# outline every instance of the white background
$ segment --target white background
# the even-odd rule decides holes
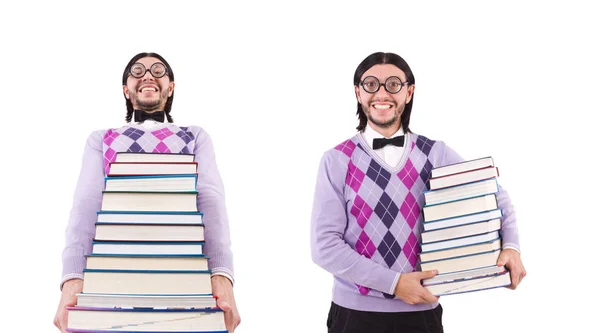
[[[4,331],[55,332],[52,322],[60,295],[61,255],[66,225],[85,141],[92,130],[121,126],[126,112],[121,87],[121,74],[130,57],[142,51],[158,52],[170,62],[176,77],[176,95],[172,113],[178,125],[199,124],[212,135],[226,191],[236,272],[235,293],[243,322],[236,332],[323,332],[331,295],[332,276],[310,261],[309,224],[316,173],[322,153],[355,133],[356,109],[352,80],[357,64],[375,51],[394,52],[404,57],[413,69],[417,85],[410,129],[432,139],[445,141],[466,159],[492,155],[500,171],[500,182],[508,191],[516,208],[527,277],[517,291],[498,289],[485,292],[443,297],[445,332],[476,332],[587,331],[598,325],[590,307],[597,307],[597,259],[593,255],[598,231],[597,196],[597,135],[599,78],[598,15],[586,2],[504,1],[497,5],[474,2],[369,1],[331,5],[327,2],[180,2],[130,1],[121,3],[48,1],[12,3],[1,8],[0,90],[2,117],[2,236],[0,241],[3,282],[0,310]]]

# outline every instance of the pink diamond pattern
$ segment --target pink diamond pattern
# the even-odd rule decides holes
[[[339,150],[346,154],[350,158],[353,152],[356,147],[356,144],[350,140],[347,140],[335,147],[336,150]]]
[[[419,173],[418,172],[412,163],[413,162],[409,159],[408,159],[405,165],[400,171],[397,175],[401,180],[404,185],[410,190],[418,178],[419,177]]]
[[[365,295],[369,294],[370,288],[364,287],[365,286],[355,285],[357,286],[360,293],[360,294]]]
[[[105,174],[108,174],[110,167],[110,163],[114,161],[116,158],[116,151],[109,147],[105,153],[104,156],[103,160],[104,162],[104,170]]]
[[[415,266],[417,262],[417,254],[420,253],[419,245],[416,237],[413,232],[411,232],[403,248],[403,252],[412,266],[415,267]]]
[[[353,164],[351,160],[350,159],[348,166],[348,170],[346,180],[346,184],[352,188],[357,193],[362,183],[365,176],[365,174],[357,167]]]
[[[421,209],[417,201],[410,191],[406,197],[400,208],[400,211],[403,216],[410,227],[413,229],[420,215]]]
[[[171,130],[167,128],[165,128],[151,132],[155,137],[162,141],[163,140],[168,137],[174,134]]]
[[[171,153],[171,152],[168,147],[165,143],[161,141],[154,149],[153,152],[156,153]]]
[[[365,232],[364,229],[359,236],[356,245],[356,250],[358,253],[363,255],[368,258],[371,258],[374,253],[375,253],[376,249],[375,245],[373,243],[369,237]]]
[[[356,217],[358,225],[362,228],[364,228],[373,211],[373,209],[357,194],[354,200],[353,205],[350,211],[352,215]]]
[[[115,132],[110,129],[109,129],[105,135],[103,140],[106,145],[110,146],[115,139],[120,135],[118,132]]]

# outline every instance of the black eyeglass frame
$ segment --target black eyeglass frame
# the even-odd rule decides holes
[[[139,63],[134,63],[131,67],[129,73],[132,77],[139,79],[146,75],[147,72],[151,72],[149,73],[155,78],[161,78],[165,76],[168,72],[167,66],[160,62],[155,62],[157,63],[153,63],[149,69],[146,69],[146,68],[143,64]],[[159,76],[155,75],[153,71],[158,65],[164,69],[163,74]],[[143,69],[143,73],[140,75],[136,75],[133,73],[133,69],[135,66],[139,66]]]
[[[391,76],[387,78],[383,84],[384,88],[388,93],[395,94],[400,92],[404,86],[411,84],[407,81],[403,82],[402,81],[399,77],[395,76]],[[368,93],[373,94],[378,92],[382,85],[378,78],[374,76],[366,76],[360,83],[361,87]],[[399,89],[396,91],[392,91],[388,89],[388,81],[391,79],[396,79],[400,82]],[[374,79],[377,84],[377,85],[376,89],[372,91],[365,88],[365,81],[371,78]]]

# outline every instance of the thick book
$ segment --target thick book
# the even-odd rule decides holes
[[[83,293],[77,294],[77,305],[87,307],[114,308],[151,308],[156,309],[179,308],[212,308],[216,307],[216,298],[211,294],[183,295],[133,295],[111,294]]]
[[[431,279],[427,279],[423,280],[423,284],[424,288],[434,295],[439,296],[457,294],[478,291],[507,286],[511,284],[510,273],[503,267],[495,267],[483,268],[479,270],[462,272],[458,273],[453,276],[447,274],[443,276],[439,275]],[[430,280],[437,279],[434,281]],[[482,271],[487,270],[487,272]]]
[[[421,271],[433,270],[437,270],[439,274],[462,271],[485,267],[493,266],[497,264],[497,260],[501,251],[502,250],[498,249],[493,251],[468,255],[460,257],[430,261],[426,262],[421,262]]]
[[[499,231],[492,231],[492,232],[484,234],[470,236],[466,237],[447,240],[436,242],[421,244],[421,248],[422,252],[426,252],[442,250],[450,249],[455,248],[489,242],[500,238],[500,234]]]
[[[94,239],[92,243],[92,253],[97,254],[116,254],[155,255],[196,255],[203,254],[204,242],[130,242],[98,241]]]
[[[471,214],[497,209],[498,208],[497,201],[495,194],[490,194],[481,196],[444,203],[432,205],[425,205],[422,210],[423,214],[423,220],[427,222]]]
[[[493,210],[487,211],[463,215],[459,216],[455,216],[444,219],[432,221],[423,221],[423,230],[426,231],[434,230],[456,226],[479,222],[503,217],[501,209],[495,209]]]
[[[134,152],[116,152],[115,162],[152,162],[156,163],[161,162],[194,162],[195,156],[194,154],[184,154],[162,153],[135,152]]]
[[[431,178],[435,178],[445,176],[447,175],[460,173],[468,171],[490,167],[494,166],[494,162],[491,156],[470,160],[438,167],[431,170]]]
[[[173,212],[155,211],[138,211],[134,212],[128,211],[97,211],[97,222],[118,223],[132,224],[136,223],[145,224],[150,224],[154,223],[159,224],[199,224],[203,223],[203,212],[181,212],[177,211]]]
[[[99,308],[75,306],[76,307],[67,307],[68,315],[68,326],[67,331],[72,332],[151,332],[155,333],[166,332],[209,332],[213,333],[220,332],[226,333],[224,314],[219,308],[203,309],[130,309],[108,308]]]
[[[113,162],[109,164],[109,170],[106,176],[127,176],[150,175],[186,174],[192,174],[197,173],[197,162],[173,162],[169,163],[165,162]]]
[[[427,243],[446,240],[491,232],[501,228],[501,219],[492,219],[494,220],[485,221],[469,224],[440,229],[429,231],[425,231],[421,233],[422,243]]]
[[[196,191],[197,174],[184,174],[182,175],[157,175],[135,176],[105,177],[105,191],[132,191],[155,192],[171,192]]]
[[[102,241],[204,241],[204,224],[198,224],[130,224],[106,222],[96,222],[95,227],[95,240]]]
[[[140,211],[191,211],[193,212],[198,211],[197,206],[197,200],[198,194],[196,191],[184,192],[128,192],[102,191],[102,203],[101,210]]]
[[[208,258],[204,255],[142,255],[104,254],[100,254],[92,253],[86,256],[86,269],[117,270],[157,270],[161,271],[170,270],[194,270],[203,271],[208,270]]]
[[[498,169],[497,167],[488,167],[486,168],[480,169],[454,174],[439,177],[435,178],[430,178],[427,182],[427,186],[429,190],[436,190],[469,183],[478,181],[486,179],[494,178],[499,176]]]
[[[488,194],[497,193],[499,189],[496,177],[489,179],[442,189],[430,191],[425,191],[424,194],[425,205],[430,205],[453,201],[475,197]]]
[[[93,269],[83,269],[84,280],[82,292],[87,293],[130,294],[150,294],[154,295],[169,294],[177,294],[181,295],[192,294],[208,294],[212,293],[211,279],[211,272],[208,270],[201,271],[189,270],[166,270],[162,271],[140,270],[115,270]]]
[[[489,252],[501,249],[501,239],[497,237],[497,239],[490,241],[482,243],[471,245],[435,251],[423,252],[419,253],[419,258],[421,262],[433,261],[434,260],[446,259],[464,256],[485,252]]]

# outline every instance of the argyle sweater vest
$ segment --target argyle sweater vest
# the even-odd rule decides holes
[[[421,208],[424,203],[423,193],[433,165],[429,158],[431,149],[435,142],[423,136],[419,136],[406,147],[408,155],[397,170],[388,166],[371,151],[370,153],[356,138],[344,142],[335,148],[344,154],[338,155],[347,166],[345,181],[347,205],[348,229],[345,236],[347,243],[358,253],[397,272],[405,273],[414,271],[420,251],[419,242],[422,219]],[[362,294],[378,294],[388,298],[394,298],[394,296],[357,285],[358,291]]]
[[[164,127],[160,127],[155,130],[149,130],[142,127],[125,126],[118,129],[111,129],[107,130],[103,138],[103,146],[104,166],[105,174],[108,173],[109,164],[115,161],[117,152],[136,152],[161,153],[190,154],[193,150],[194,134],[185,127],[180,127],[170,124]]]

